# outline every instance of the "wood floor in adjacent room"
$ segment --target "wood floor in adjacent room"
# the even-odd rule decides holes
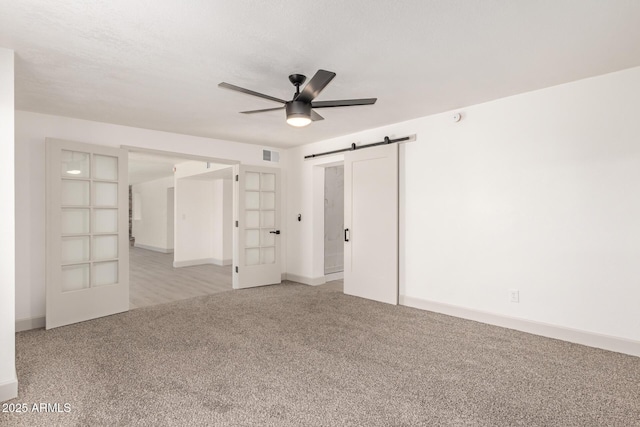
[[[130,309],[161,304],[206,295],[232,290],[232,266],[203,265],[175,268],[173,266],[173,254],[167,254],[139,248],[131,247],[129,252],[130,260]]]

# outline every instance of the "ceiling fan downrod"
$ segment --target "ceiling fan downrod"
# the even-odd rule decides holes
[[[294,94],[294,98],[298,96],[300,93],[300,85],[304,83],[306,80],[306,76],[305,76],[301,74],[293,74],[289,75],[289,77],[290,82],[296,87],[296,93]]]

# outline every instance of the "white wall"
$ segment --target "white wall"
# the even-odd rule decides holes
[[[211,236],[212,248],[212,258],[219,260],[224,259],[223,219],[224,221],[223,208],[223,204],[218,201],[223,199],[224,194],[223,181],[222,179],[212,180],[212,197],[213,201],[212,220],[212,232]]]
[[[184,178],[176,180],[175,189],[176,218],[174,248],[174,266],[192,265],[208,263],[213,256],[213,218],[214,214],[213,187],[213,181]]]
[[[17,380],[15,366],[15,285],[16,281],[15,270],[15,226],[14,157],[14,51],[0,48],[0,369],[0,402],[17,396]]]
[[[230,265],[232,257],[232,241],[233,219],[232,214],[233,202],[232,183],[230,179],[217,179],[212,181],[213,185],[213,216],[212,220],[213,228],[211,237],[213,246],[212,251],[212,258],[217,261],[217,264],[226,265]]]
[[[223,259],[225,260],[225,264],[231,264],[233,255],[233,231],[234,225],[233,202],[233,184],[232,180],[224,180],[222,184],[223,194],[222,207],[223,205],[223,225],[222,230],[224,243],[223,246]]]
[[[210,163],[199,161],[190,161],[179,164],[175,173],[177,223],[175,237],[174,265],[181,266],[210,263],[220,265],[230,265],[232,261],[232,235],[233,213],[232,171],[229,165]],[[206,219],[198,214],[195,225],[193,215],[181,215],[184,209],[195,209],[201,200],[207,205],[206,217],[209,222],[198,232],[198,224]],[[193,239],[198,239],[198,243],[192,248]],[[208,184],[191,184],[194,181]]]
[[[463,120],[454,124],[449,113],[427,117],[288,150],[287,272],[314,280],[322,273],[322,230],[316,226],[321,212],[320,164],[339,161],[342,155],[303,161],[305,154],[346,147],[353,143],[379,142],[384,136],[401,137],[417,133],[417,141],[401,145],[401,247],[401,294],[406,300],[431,302],[632,341],[635,351],[640,350],[640,285],[640,121],[637,116],[640,96],[640,67],[524,94],[458,110],[463,112]],[[520,291],[520,303],[509,303],[509,288]],[[295,218],[299,212],[304,216],[300,223]]]
[[[21,214],[16,219],[16,234],[20,237],[16,243],[16,319],[41,318],[45,313],[45,229],[45,184],[44,139],[48,137],[78,141],[110,146],[118,146],[122,145],[223,159],[249,164],[274,167],[280,167],[280,164],[262,161],[262,149],[269,147],[156,131],[22,111],[15,111],[15,133],[16,143],[15,163],[20,166],[16,171],[15,177],[20,186],[20,190],[16,195],[16,208]],[[284,162],[287,153],[281,152],[281,158]],[[3,91],[3,95],[9,92]]]
[[[230,265],[232,261],[232,234],[233,212],[232,172],[230,166],[197,161],[191,161],[179,164],[174,175],[176,200],[176,223],[174,259],[174,265],[179,267],[193,265],[212,263],[218,265]]]
[[[203,175],[205,176],[223,174],[225,170],[230,169],[232,165],[226,164],[220,164],[202,161],[185,161],[176,166],[174,175],[175,179],[182,178]],[[201,177],[198,179],[208,179],[205,177]]]
[[[173,233],[169,237],[168,194],[168,189],[174,186],[174,176],[170,176],[163,178],[138,184],[132,186],[132,192],[140,196],[137,199],[141,205],[141,219],[132,221],[133,225],[133,235],[135,238],[135,246],[167,253],[173,251]]]
[[[167,219],[167,247],[173,250],[174,246],[175,222],[175,194],[173,185],[167,189],[167,207],[166,211]]]

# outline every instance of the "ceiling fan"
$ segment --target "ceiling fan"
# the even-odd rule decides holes
[[[299,74],[293,74],[289,76],[290,82],[296,87],[296,91],[291,102],[281,99],[223,82],[218,85],[219,87],[236,91],[270,100],[284,104],[280,107],[265,109],[246,111],[241,112],[244,114],[252,114],[285,109],[288,124],[298,127],[306,126],[312,121],[324,120],[324,118],[312,109],[320,108],[339,107],[365,105],[370,105],[375,104],[377,98],[322,101],[312,102],[331,81],[336,75],[336,73],[324,70],[318,70],[313,77],[300,92],[300,86],[306,81],[306,76]]]

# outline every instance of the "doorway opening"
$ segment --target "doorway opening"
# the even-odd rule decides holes
[[[343,237],[344,223],[344,165],[329,166],[324,169],[325,176],[324,185],[324,275],[327,280],[334,280],[341,279],[344,268],[344,241]]]
[[[216,266],[223,270],[224,287],[213,292],[282,283],[280,214],[282,206],[280,168],[242,164],[236,161],[125,146],[113,147],[46,138],[47,206],[46,325],[48,329],[127,311],[131,308],[168,302],[213,293],[211,288],[202,289],[215,276],[209,269]],[[177,273],[188,268],[191,274],[197,269],[207,269],[202,275],[206,279],[199,284],[192,275],[173,277],[167,273]],[[159,175],[153,166],[136,168],[136,154],[146,165],[165,162]],[[130,252],[146,255],[146,265],[134,261],[130,272]],[[152,197],[142,188],[145,184],[161,187]],[[221,198],[218,211],[204,209],[217,204],[208,188]],[[132,302],[140,282],[148,292]],[[223,240],[220,253],[216,255],[212,237]],[[215,220],[222,221],[221,232],[213,233]],[[135,266],[141,264],[143,273],[136,275]],[[216,192],[214,182],[221,182]],[[159,226],[152,227],[159,217]],[[127,167],[131,157],[131,170]]]
[[[176,155],[168,155],[130,150],[129,154],[130,214],[130,248],[129,252],[130,278],[130,309],[159,304],[232,290],[232,238],[233,216],[232,165],[202,161]]]

